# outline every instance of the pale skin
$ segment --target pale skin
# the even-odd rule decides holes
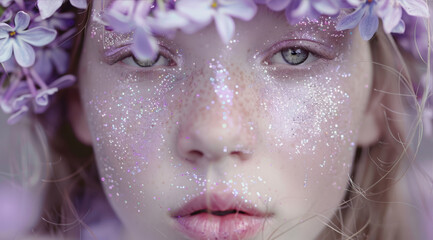
[[[200,194],[225,192],[238,196],[268,216],[261,232],[250,239],[313,239],[318,237],[343,200],[352,166],[356,146],[371,145],[378,137],[377,125],[372,117],[374,110],[367,108],[373,80],[369,44],[360,38],[357,31],[338,32],[334,30],[334,21],[321,20],[327,24],[307,23],[291,27],[282,16],[260,8],[256,17],[249,22],[236,21],[236,34],[232,42],[224,45],[213,25],[193,35],[178,32],[173,39],[160,38],[161,57],[155,65],[144,67],[137,65],[132,57],[105,57],[107,44],[116,49],[118,42],[107,41],[107,36],[100,27],[91,24],[86,34],[83,52],[80,61],[79,83],[84,109],[77,105],[72,121],[78,137],[84,142],[93,145],[100,174],[107,197],[125,227],[125,238],[136,239],[146,236],[150,239],[189,239],[187,235],[179,231],[170,213]],[[312,53],[304,63],[290,66],[283,58],[280,51],[288,48],[302,48]]]

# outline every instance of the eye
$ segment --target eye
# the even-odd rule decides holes
[[[310,53],[307,51],[303,49],[299,48],[295,49],[296,48],[288,48],[288,49],[280,51],[281,54],[283,58],[288,64],[293,65],[298,65],[306,61]]]
[[[290,48],[285,48],[281,50],[272,56],[270,60],[270,64],[276,64],[274,63],[280,64],[299,65],[308,63],[314,61],[319,58],[314,55],[314,54],[307,50],[303,48],[299,47],[288,47]]]
[[[160,54],[158,54],[158,55],[154,60],[150,59],[140,60],[138,59],[134,56],[130,56],[123,59],[122,62],[131,66],[133,66],[143,68],[147,68],[161,66],[173,66],[173,61],[164,56]]]

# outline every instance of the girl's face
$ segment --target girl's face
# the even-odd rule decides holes
[[[260,7],[256,16],[251,22],[236,21],[236,34],[229,44],[223,44],[213,24],[193,35],[177,33],[174,38],[159,38],[160,56],[155,62],[135,60],[129,53],[130,35],[115,35],[96,23],[91,23],[87,33],[80,65],[80,87],[101,178],[107,197],[124,225],[129,239],[233,239],[311,239],[317,237],[338,209],[345,195],[358,139],[358,133],[369,95],[372,78],[371,58],[368,45],[355,31],[340,32],[335,30],[336,19],[322,18],[318,21],[305,21],[296,25],[288,25],[283,14],[271,12]],[[95,3],[97,13],[100,4]]]

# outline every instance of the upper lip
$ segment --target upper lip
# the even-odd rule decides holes
[[[258,209],[253,205],[238,197],[233,196],[231,193],[210,193],[208,194],[204,194],[192,199],[181,207],[175,210],[171,216],[175,218],[190,216],[192,214],[197,214],[202,212],[206,212],[211,213],[217,215],[223,215],[231,213],[239,213],[257,217],[267,217],[268,214]]]

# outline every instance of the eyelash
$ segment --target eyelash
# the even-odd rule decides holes
[[[310,51],[300,47],[289,47],[291,48],[286,48],[282,49],[278,52],[272,55],[270,59],[271,64],[274,63],[288,65],[295,66],[304,65],[314,61],[320,58]],[[306,59],[302,60],[297,64],[291,64],[287,58],[284,53],[288,51],[294,52],[292,51],[297,50],[304,51],[306,55]],[[269,66],[269,62],[265,62],[268,64]]]
[[[170,59],[159,53],[156,59],[152,61],[148,61],[153,63],[149,66],[143,66],[139,64],[140,60],[137,59],[132,55],[128,57],[122,59],[121,61],[126,64],[133,66],[135,63],[135,67],[144,68],[156,67],[161,66],[174,66],[177,64],[173,64],[174,61]],[[141,61],[144,62],[146,61]]]
[[[310,46],[312,45],[316,45],[319,43],[313,43],[309,41],[302,41],[301,45],[298,40],[296,44],[292,41],[284,41],[279,43],[272,46],[268,53],[271,52],[270,56],[264,59],[263,64],[266,65],[272,65],[276,64],[281,65],[285,65],[289,67],[301,67],[310,63],[324,58],[330,60],[335,58],[334,54],[325,47]],[[128,46],[126,51],[120,51],[124,49],[123,48],[118,51],[113,55],[114,59],[111,60],[112,64],[121,61],[121,62],[130,66],[141,68],[143,69],[157,67],[170,67],[177,66],[176,62],[171,55],[172,55],[169,50],[162,46],[160,46],[160,51],[158,56],[152,65],[147,67],[141,66],[137,63],[138,61],[133,55]],[[283,52],[291,49],[295,50],[299,49],[304,51],[308,54],[306,59],[299,64],[290,64],[284,59]]]
[[[274,65],[276,64],[290,67],[295,68],[301,67],[308,64],[321,59],[331,60],[335,58],[335,54],[329,49],[321,44],[305,40],[301,41],[297,41],[287,40],[289,41],[284,41],[276,44],[272,46],[266,55],[271,56],[264,59],[262,63],[265,65]],[[307,59],[299,64],[290,64],[286,61],[284,59],[283,55],[283,51],[290,50],[290,49],[295,50],[299,49],[304,51],[308,54]],[[273,54],[268,54],[270,52]]]
[[[159,64],[158,63],[158,67],[170,67],[177,66],[177,62],[169,50],[162,46],[159,46],[159,50],[158,55],[155,61],[152,66],[146,67],[141,66],[137,63],[139,60],[135,58],[130,48],[130,44],[119,48],[111,53],[107,54],[106,57],[108,64],[112,65],[121,62],[124,64],[134,67],[141,68],[147,68],[154,67],[156,63],[160,62],[161,60],[167,63],[165,64],[167,65]]]

